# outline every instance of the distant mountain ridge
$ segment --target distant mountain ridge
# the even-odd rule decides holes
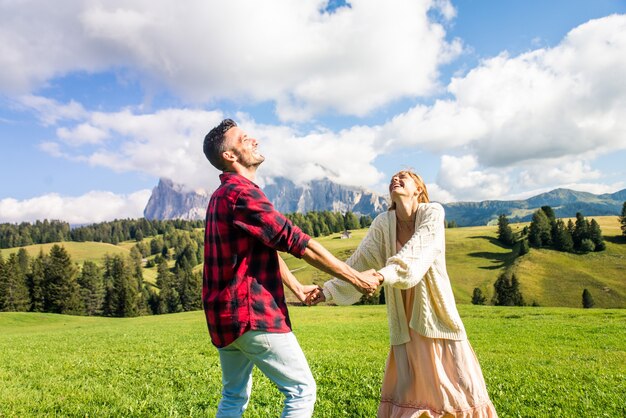
[[[457,202],[444,204],[447,220],[453,220],[460,226],[474,226],[491,224],[495,223],[499,214],[505,214],[511,222],[520,222],[529,221],[535,211],[543,206],[551,206],[558,218],[573,217],[579,212],[586,216],[596,216],[619,215],[626,197],[626,189],[610,194],[597,195],[589,192],[581,192],[563,188],[559,188],[524,200],[503,201]]]
[[[530,220],[534,212],[542,206],[551,206],[557,217],[573,217],[579,211],[585,216],[619,215],[626,197],[626,189],[610,194],[599,195],[560,188],[523,200],[504,201],[490,200],[478,202],[456,202],[443,204],[448,222],[454,220],[458,226],[476,226],[496,223],[499,214],[505,214],[511,222],[522,222]],[[285,178],[280,177],[264,187],[264,192],[276,209],[283,213],[318,211],[350,211],[360,215],[369,215],[373,217],[388,209],[389,202],[384,196],[359,188],[340,185],[326,179],[312,181],[303,185],[297,185]],[[204,218],[210,194],[184,190],[183,186],[175,184],[170,180],[162,178],[154,189],[144,212],[146,219],[180,219],[195,220]]]
[[[283,213],[318,211],[330,210],[343,212],[350,211],[360,215],[369,215],[373,217],[388,209],[388,203],[386,198],[360,188],[344,186],[332,182],[326,179],[312,181],[300,186],[285,178],[274,178],[273,183],[264,186],[264,192],[276,209]],[[203,219],[210,196],[209,194],[192,191],[186,191],[183,186],[174,183],[170,180],[161,178],[157,186],[152,190],[152,194],[144,211],[144,217],[148,219],[183,219],[190,220]]]

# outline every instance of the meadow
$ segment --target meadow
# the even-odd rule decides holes
[[[26,313],[0,313],[0,417],[214,417],[220,391],[220,370],[216,350],[211,346],[202,311],[167,315],[118,319]],[[467,329],[470,341],[480,361],[492,401],[501,417],[626,417],[626,311],[605,309],[537,308],[512,308],[460,305],[459,309]],[[388,346],[385,306],[317,307],[290,307],[294,330],[308,359],[318,385],[315,417],[375,417],[379,393]],[[255,370],[252,400],[244,417],[275,417],[280,415],[282,396],[266,378]]]
[[[470,304],[474,288],[480,288],[489,302],[493,294],[493,284],[501,273],[508,269],[515,272],[520,282],[520,289],[527,304],[536,304],[540,306],[569,307],[582,307],[582,292],[585,287],[591,292],[597,308],[626,308],[626,242],[621,234],[620,225],[616,216],[592,217],[600,224],[606,244],[606,251],[586,254],[570,254],[548,249],[531,249],[528,254],[518,257],[514,250],[497,242],[497,226],[483,226],[446,229],[446,263],[457,303]],[[317,239],[341,260],[345,260],[352,252],[365,235],[366,230],[358,230],[348,239],[340,239],[340,233]],[[303,283],[321,284],[330,277],[309,266],[303,261],[288,255],[283,256],[294,275]],[[513,232],[519,232],[526,224],[512,224]]]

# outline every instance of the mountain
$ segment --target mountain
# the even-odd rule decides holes
[[[595,195],[591,193],[560,188],[523,200],[504,201],[494,200],[475,202],[456,202],[444,204],[447,220],[456,222],[458,226],[473,226],[494,224],[500,214],[505,214],[511,222],[525,222],[531,219],[534,212],[542,206],[551,206],[557,217],[574,217],[578,211],[587,216],[619,215],[626,197],[626,189],[610,194]],[[264,192],[277,210],[283,213],[318,211],[350,211],[360,215],[369,215],[373,217],[388,209],[388,202],[385,197],[359,188],[340,185],[326,179],[312,181],[303,185],[297,185],[285,178],[280,177],[264,187]],[[150,199],[144,211],[144,216],[148,219],[203,219],[210,194],[189,191],[167,179],[160,179],[158,186],[153,189]]]
[[[551,206],[558,218],[573,217],[579,212],[586,216],[619,215],[626,197],[626,189],[610,194],[595,195],[591,193],[559,188],[524,200],[504,201],[456,202],[445,204],[446,217],[449,221],[453,220],[460,226],[474,226],[492,224],[496,222],[499,214],[505,214],[511,222],[521,222],[530,221],[534,212],[542,206]]]
[[[350,211],[360,215],[369,215],[373,217],[388,209],[388,202],[384,197],[360,188],[344,186],[332,182],[326,179],[312,181],[301,186],[297,185],[285,178],[274,178],[273,183],[264,186],[264,192],[276,209],[283,213],[318,211],[328,210],[345,212]],[[210,196],[209,194],[185,190],[183,186],[176,184],[169,180],[162,178],[153,190],[144,212],[144,217],[148,219],[203,219]]]
[[[350,211],[357,214],[374,216],[388,209],[388,202],[384,197],[360,188],[343,186],[326,179],[312,181],[302,186],[297,186],[289,180],[284,178],[275,178],[274,183],[264,186],[264,192],[277,210],[283,213],[292,213],[296,212],[305,213],[311,211],[336,211],[343,212]]]
[[[147,219],[156,219],[160,220],[169,219],[180,219],[191,220],[204,219],[206,210],[210,195],[202,192],[188,191],[181,185],[173,183],[170,179],[161,178],[157,186],[153,190],[150,198],[144,210],[144,217]]]

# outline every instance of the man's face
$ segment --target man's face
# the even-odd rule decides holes
[[[246,168],[257,167],[265,160],[265,157],[258,152],[258,142],[256,139],[249,136],[239,127],[233,127],[227,131],[225,135],[226,143],[226,149],[232,151],[237,158],[237,161]]]

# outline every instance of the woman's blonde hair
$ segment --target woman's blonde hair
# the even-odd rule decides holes
[[[419,203],[428,203],[430,202],[427,189],[422,177],[410,170],[402,170],[392,176],[392,178],[398,176],[405,174],[409,176],[413,179],[416,184],[422,191],[417,198]],[[392,202],[388,210],[395,210],[395,202]]]

